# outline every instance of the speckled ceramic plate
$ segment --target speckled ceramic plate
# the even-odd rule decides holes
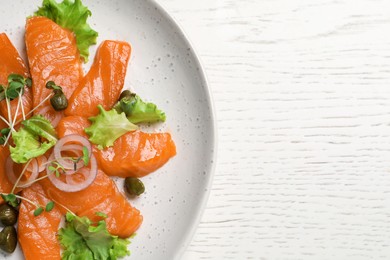
[[[93,28],[99,32],[98,44],[106,39],[126,40],[132,45],[133,51],[125,83],[148,101],[153,101],[167,113],[167,122],[157,127],[171,132],[177,145],[177,156],[155,173],[143,178],[147,191],[143,196],[130,202],[141,211],[144,217],[144,222],[130,246],[132,254],[128,259],[145,260],[166,260],[179,259],[192,237],[205,204],[211,183],[215,144],[215,132],[213,112],[208,87],[198,60],[191,46],[177,25],[163,9],[153,1],[147,0],[86,0],[82,1],[91,9],[93,15],[90,19]],[[23,0],[1,2],[0,13],[0,31],[7,33],[21,53],[25,53],[23,39],[25,18],[33,13],[42,0]],[[3,256],[9,259],[21,259],[21,252],[17,251],[13,255]],[[96,47],[91,49],[91,56],[95,53]]]

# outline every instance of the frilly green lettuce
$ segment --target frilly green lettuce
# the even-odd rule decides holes
[[[67,213],[66,216],[66,226],[58,231],[60,243],[64,249],[62,255],[62,259],[67,260],[75,259],[92,260],[98,259],[105,260],[105,259],[114,260],[130,254],[130,253],[127,247],[130,242],[126,239],[122,239],[112,235],[107,230],[106,223],[103,219],[97,223],[93,223],[86,217],[80,217]]]
[[[99,104],[98,107],[100,114],[94,117],[90,117],[89,119],[92,123],[92,125],[84,130],[89,136],[89,140],[93,143],[98,145],[99,150],[113,145],[116,139],[128,132],[138,129],[138,127],[130,122],[126,117],[124,113],[118,114],[116,110],[113,109],[109,111],[104,110],[104,108]]]
[[[124,112],[129,121],[135,124],[140,123],[153,123],[159,121],[165,122],[166,116],[164,112],[158,109],[156,105],[152,103],[148,103],[143,101],[138,95],[132,94],[132,96],[123,98],[115,105],[115,109],[116,109],[118,113]]]
[[[29,159],[37,157],[44,154],[48,150],[56,144],[57,138],[56,133],[53,127],[49,121],[42,116],[36,115],[22,122],[23,128],[22,126],[19,130],[12,133],[12,138],[15,145],[14,147],[10,146],[10,151],[12,160],[17,163],[26,163]],[[43,137],[46,141],[42,142],[39,140]]]

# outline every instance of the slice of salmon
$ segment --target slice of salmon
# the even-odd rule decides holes
[[[8,75],[13,73],[22,75],[23,76],[28,77],[28,71],[23,60],[20,56],[18,52],[9,39],[5,33],[0,33],[0,84],[6,85],[8,83],[7,78],[8,80]]]
[[[83,76],[82,65],[74,34],[70,31],[61,27],[48,18],[42,17],[32,17],[27,19],[25,38],[28,60],[33,83],[32,89],[33,95],[33,102],[34,108],[53,92],[45,87],[48,81],[52,81],[61,86],[66,97],[69,99],[75,89],[79,86],[80,80]],[[47,114],[60,113],[53,110],[48,99],[39,110],[47,110],[46,107],[49,106]]]
[[[176,147],[169,133],[146,133],[139,131],[127,133],[116,140],[113,147],[109,147],[103,150],[99,150],[94,145],[94,153],[98,162],[99,167],[108,175],[112,176],[127,177],[142,177],[156,170],[162,166],[172,157],[176,154]],[[90,126],[90,122],[82,117],[73,116],[69,117],[64,117],[60,122],[57,128],[57,132],[60,137],[71,134],[78,134],[87,137],[85,133],[84,129]]]
[[[56,260],[61,259],[60,252],[60,245],[57,237],[57,233],[62,215],[57,204],[50,212],[44,212],[38,216],[34,216],[33,212],[37,208],[33,205],[22,200],[19,212],[18,225],[18,239],[24,254],[25,260],[32,260],[43,259]],[[43,206],[44,206],[50,201],[47,197],[42,186],[38,183],[36,183],[31,186],[23,190],[22,195],[26,198]]]
[[[94,222],[101,220],[101,218],[95,214],[98,212],[102,212],[107,214],[106,222],[108,230],[111,234],[126,238],[133,234],[141,224],[143,219],[138,210],[132,207],[125,197],[118,190],[114,182],[103,172],[99,170],[96,178],[93,183],[87,188],[78,192],[65,192],[58,189],[47,179],[46,179],[41,182],[49,198],[60,203],[79,216],[86,216]]]
[[[3,193],[7,193],[11,192],[12,188],[13,188],[13,184],[9,181],[7,176],[5,167],[6,161],[10,153],[7,145],[6,147],[0,146],[0,192]],[[2,203],[4,202],[2,198],[0,196],[0,203]]]
[[[126,134],[117,139],[114,143],[114,146],[102,150],[98,150],[96,156],[99,165],[109,176],[130,177],[142,177],[156,170],[162,166],[172,157],[176,154],[176,147],[169,133],[146,133],[139,131],[134,131]]]
[[[118,99],[124,83],[127,67],[131,52],[131,48],[129,44],[125,42],[115,41],[104,41],[100,46],[96,55],[94,62],[89,71],[82,81],[80,85],[75,91],[69,101],[69,106],[65,111],[65,115],[74,115],[88,117],[98,114],[98,110],[97,105],[101,104],[106,110],[111,109]]]
[[[29,77],[28,70],[23,60],[20,56],[18,52],[9,39],[5,33],[1,33],[0,36],[0,84],[7,85],[8,83],[7,79],[10,74],[17,74],[21,75],[25,77]],[[26,114],[31,111],[32,107],[32,96],[31,89],[26,87],[24,93],[22,97],[23,111],[20,105],[16,118],[16,122],[22,119],[22,111]],[[10,103],[11,118],[9,118],[7,104],[5,100],[0,101],[0,115],[9,121],[14,119],[17,108],[18,103],[18,99],[13,99]],[[2,120],[0,126],[2,128],[6,127],[6,125]]]
[[[84,129],[90,126],[90,122],[87,118],[78,116],[68,116],[61,119],[56,128],[57,133],[59,137],[60,138],[61,138],[67,135],[76,134],[80,135],[88,139],[88,135],[85,133]]]

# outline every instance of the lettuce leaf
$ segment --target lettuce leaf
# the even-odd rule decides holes
[[[17,163],[26,163],[29,159],[37,157],[44,154],[48,150],[56,144],[57,140],[56,133],[53,127],[49,121],[40,115],[36,115],[27,120],[22,121],[23,126],[19,130],[12,133],[12,138],[15,145],[14,147],[10,146],[10,151],[12,160]],[[47,140],[43,142],[39,140],[43,138]]]
[[[64,250],[61,258],[66,260],[75,259],[90,260],[99,259],[103,260],[107,259],[114,260],[129,255],[130,253],[127,247],[130,241],[126,239],[122,239],[112,235],[107,230],[106,223],[103,219],[97,223],[93,223],[86,217],[80,217],[73,215],[68,212],[66,215],[66,223],[65,227],[59,230],[59,239]]]
[[[153,123],[159,121],[165,122],[166,116],[164,112],[158,109],[156,105],[152,103],[147,103],[142,100],[138,95],[133,94],[129,97],[122,98],[114,107],[118,113],[124,112],[129,121],[135,124],[140,123]]]
[[[76,37],[77,45],[81,56],[86,63],[88,61],[89,51],[89,47],[94,44],[96,44],[96,41],[98,34],[96,31],[91,28],[87,22],[88,17],[91,16],[91,11],[87,7],[82,4],[81,0],[75,0],[73,3],[69,0],[65,0],[60,3],[57,3],[56,0],[43,0],[42,5],[34,14],[36,16],[43,16],[48,18],[52,20],[59,25],[74,32]]]
[[[92,125],[84,130],[89,136],[89,140],[93,143],[97,145],[100,150],[107,147],[112,146],[116,139],[128,132],[138,129],[138,127],[130,122],[126,117],[124,113],[118,114],[116,110],[113,109],[109,111],[104,110],[104,108],[99,104],[98,107],[100,114],[94,117],[90,117],[89,119],[92,123]]]

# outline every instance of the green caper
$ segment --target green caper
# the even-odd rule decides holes
[[[125,90],[123,91],[122,91],[121,95],[120,93],[119,101],[125,98],[129,99],[135,96],[136,95],[129,90]]]
[[[6,226],[0,233],[0,248],[5,251],[5,252],[10,253],[14,252],[15,249],[17,244],[17,234],[16,230],[14,226]]]
[[[18,214],[16,210],[12,207],[7,204],[4,204],[0,206],[0,219],[1,223],[7,226],[9,226],[14,225],[17,221],[17,216]]]
[[[56,111],[60,111],[66,109],[68,106],[68,101],[66,97],[63,93],[59,92],[57,92],[50,100],[50,102],[52,106]]]
[[[128,177],[126,178],[125,179],[125,186],[126,190],[130,195],[134,195],[138,196],[144,193],[145,189],[144,185],[141,180],[137,179],[139,178]]]

